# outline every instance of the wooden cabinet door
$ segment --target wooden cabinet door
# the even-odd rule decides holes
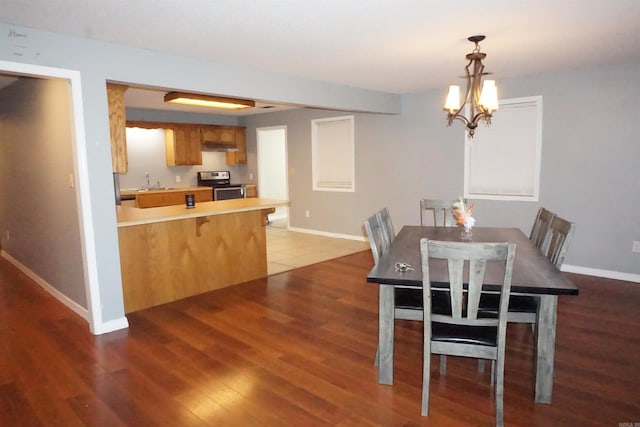
[[[235,130],[238,128],[234,126],[209,125],[211,126],[201,126],[201,130],[202,144],[232,146],[236,144],[236,137]]]
[[[256,198],[257,196],[257,186],[254,184],[247,184],[245,189],[246,191],[246,198]]]
[[[236,136],[235,131],[236,127],[226,126],[220,126],[219,128],[220,142],[226,145],[227,144],[232,144],[236,143]]]
[[[197,190],[199,191],[194,191],[196,203],[201,202],[205,202],[214,200],[213,199],[213,192],[211,188],[207,188],[209,189]]]
[[[201,202],[212,201],[213,193],[211,188],[199,188],[197,189],[188,189],[181,191],[152,191],[139,193],[136,197],[135,206],[139,208],[145,208],[165,206],[186,204],[185,198],[186,194],[194,194],[196,203]]]
[[[228,151],[226,154],[226,163],[230,165],[241,164],[247,164],[246,145],[246,127],[234,127],[234,134],[236,146],[237,151]]]
[[[135,206],[138,208],[147,208],[161,206],[165,206],[169,204],[167,201],[166,193],[162,192],[150,192],[148,193],[141,193],[136,196],[136,202]]]
[[[184,125],[186,126],[174,126],[170,129],[165,129],[165,143],[166,149],[167,165],[171,166],[186,165],[202,165],[201,139],[200,128],[196,126]]]
[[[217,126],[202,126],[201,129],[201,142],[204,144],[215,144],[220,142],[220,132]]]
[[[128,86],[112,84],[107,84],[108,111],[109,115],[111,151],[112,159],[112,169],[114,173],[127,173],[128,169],[126,138],[126,122],[124,98],[124,94]]]

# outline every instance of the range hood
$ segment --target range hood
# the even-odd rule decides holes
[[[227,143],[221,142],[204,142],[204,140],[201,144],[202,151],[208,151],[206,152],[212,151],[227,152],[238,151],[236,144],[231,142]]]

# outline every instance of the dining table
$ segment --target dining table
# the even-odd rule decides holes
[[[420,240],[424,238],[437,241],[486,242],[507,242],[516,244],[516,253],[512,276],[511,295],[532,295],[539,298],[539,303],[535,339],[535,402],[550,404],[552,400],[558,297],[562,295],[576,296],[580,291],[528,238],[519,228],[493,227],[473,227],[470,237],[459,227],[439,227],[406,225],[393,239],[387,252],[383,254],[367,276],[367,282],[379,285],[378,383],[393,385],[394,309],[394,286],[422,288],[422,278]],[[431,259],[429,264],[431,287],[448,287],[448,272],[446,260]],[[504,277],[504,269],[488,265],[482,291],[492,292],[499,291]]]

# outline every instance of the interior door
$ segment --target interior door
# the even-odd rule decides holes
[[[277,127],[257,128],[257,135],[258,188],[259,197],[285,200],[289,199],[288,192],[287,169],[286,126],[275,126]],[[279,220],[288,226],[289,214],[289,207],[278,207],[274,214],[268,215],[271,221]]]

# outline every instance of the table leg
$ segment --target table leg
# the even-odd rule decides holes
[[[389,385],[393,384],[393,359],[394,327],[394,287],[389,285],[379,285],[379,339],[378,343],[379,347],[378,382],[381,384],[385,384]]]
[[[535,401],[538,403],[545,403],[550,404],[552,400],[554,369],[555,344],[557,321],[557,311],[558,295],[540,295],[540,303],[537,330],[536,361],[536,374]]]

